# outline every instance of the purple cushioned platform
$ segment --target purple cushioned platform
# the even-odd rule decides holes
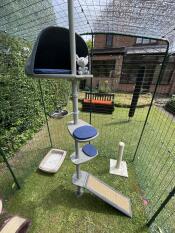
[[[91,157],[96,156],[98,152],[96,148],[92,145],[90,144],[86,144],[88,145],[83,146],[82,150],[86,155]]]
[[[73,136],[77,139],[80,140],[84,140],[89,139],[97,135],[97,131],[94,127],[90,126],[82,126],[78,128],[73,132]]]
[[[34,73],[39,74],[71,74],[71,70],[61,69],[47,69],[39,68],[35,68],[34,71]]]

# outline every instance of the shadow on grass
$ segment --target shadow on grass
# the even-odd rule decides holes
[[[55,175],[54,173],[45,172],[41,170],[38,168],[37,167],[36,172],[37,174],[41,176],[44,176],[51,177]]]
[[[132,122],[128,120],[123,120],[125,121],[117,121],[104,124],[105,126],[116,125],[120,125]]]
[[[59,186],[59,187],[51,192],[42,202],[43,208],[50,209],[54,208],[57,206],[63,206],[69,209],[75,209],[89,211],[97,213],[102,213],[108,215],[123,216],[123,214],[119,212],[114,208],[109,205],[98,198],[95,197],[95,196],[85,192],[80,198],[76,197],[76,195],[75,191],[68,189],[63,186]]]
[[[138,228],[135,232],[135,233],[139,233],[143,232],[148,231],[148,228],[145,223],[145,226],[142,226]]]

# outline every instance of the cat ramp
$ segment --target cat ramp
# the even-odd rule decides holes
[[[92,193],[103,200],[104,201],[115,208],[116,209],[120,211],[129,217],[132,217],[131,204],[130,199],[127,197],[126,197],[119,192],[114,189],[97,178],[86,172],[82,171],[81,170],[81,175],[79,179],[78,180],[76,174],[73,175],[72,179],[72,183],[77,186],[85,188]]]
[[[39,166],[39,169],[45,172],[50,173],[56,173],[58,171],[62,164],[65,158],[67,152],[63,150],[57,149],[51,149],[46,155],[42,161],[41,162]]]

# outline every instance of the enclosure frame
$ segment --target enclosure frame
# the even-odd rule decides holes
[[[89,33],[83,33],[79,35],[91,35],[92,37],[92,46],[93,44],[95,34],[96,35],[102,34],[103,35],[110,35],[108,34],[119,36],[137,37],[147,39],[153,39],[166,42],[166,50],[164,56],[164,57],[155,87],[146,117],[144,123],[136,148],[135,152],[133,156],[132,162],[134,162],[137,155],[137,152],[141,142],[145,128],[146,127],[150,112],[151,111],[155,95],[159,84],[160,84],[168,55],[169,51],[169,41],[165,39],[152,37],[141,36],[137,35],[133,35],[118,33],[111,32],[106,33],[102,32],[93,32]],[[68,0],[68,1],[69,23],[71,48],[71,62],[72,74],[75,78],[76,75],[76,65],[75,54],[76,56],[75,47],[75,33],[74,29],[73,12],[73,2],[72,0]],[[73,113],[74,119],[74,123],[76,124],[78,120],[78,93],[77,89],[78,81],[75,79],[72,82],[73,97],[74,107]],[[175,193],[174,189],[173,189],[160,207],[155,213],[152,217],[147,223],[148,226],[150,226],[161,211],[174,194]],[[1,153],[7,166],[11,173],[11,174],[15,181],[16,185],[20,187],[16,178],[3,152]],[[46,116],[46,120],[48,131],[51,146],[52,148],[52,144],[51,135],[49,129],[47,117]],[[44,111],[46,113],[43,96],[42,90],[40,85],[40,88],[42,99]],[[89,120],[91,125],[92,117],[92,112],[90,110],[89,116]],[[75,141],[75,148],[78,156],[78,152],[79,148],[77,143]],[[77,175],[78,177],[80,172],[80,168],[78,165],[77,167]],[[93,46],[92,48],[90,54],[91,58],[91,62],[92,62],[93,50]],[[91,87],[90,91],[92,94],[92,77],[91,80]],[[92,64],[91,66],[91,71],[92,69]]]

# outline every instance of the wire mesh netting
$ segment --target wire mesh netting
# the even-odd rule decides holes
[[[154,44],[154,49],[151,47],[151,54],[148,53],[148,48],[141,48],[142,53],[138,53],[138,47],[132,54],[130,49],[123,54],[98,55],[95,47],[93,52],[92,63],[92,72],[94,75],[92,82],[88,81],[80,81],[79,107],[80,113],[80,118],[88,122],[90,121],[100,132],[100,136],[93,143],[99,150],[99,157],[117,159],[117,146],[119,141],[123,141],[126,144],[124,158],[130,167],[146,119],[159,76],[164,58],[165,46],[161,46],[161,51]],[[18,149],[11,148],[11,144],[16,135],[11,132],[11,138],[7,135],[4,142],[7,148],[3,146],[3,150],[10,155],[9,162],[20,184],[28,177],[31,172],[37,169],[39,163],[51,146],[65,150],[70,154],[74,151],[74,142],[71,138],[66,130],[67,123],[72,117],[71,115],[61,120],[49,119],[48,113],[54,110],[60,105],[63,107],[67,104],[66,108],[70,113],[72,110],[71,98],[69,101],[69,88],[66,84],[65,90],[63,83],[52,81],[42,81],[40,86],[37,80],[28,79],[23,76],[22,78],[27,81],[27,85],[34,85],[32,95],[31,94],[31,87],[29,92],[23,91],[22,100],[27,98],[28,94],[32,96],[30,103],[20,102],[19,95],[13,102],[12,109],[18,108],[18,105],[21,104],[20,116],[21,122],[9,122],[9,130],[12,130],[17,125],[21,139],[26,129],[20,130],[24,126],[26,122],[32,126],[33,121],[29,113],[39,109],[35,119],[40,119],[41,123],[31,135],[31,139],[27,136],[23,145],[22,141]],[[174,56],[169,56],[166,60],[162,78],[157,88],[157,95],[154,99],[152,108],[140,143],[137,151],[135,164],[142,190],[141,197],[143,201],[147,205],[146,209],[149,220],[166,197],[173,186],[174,147],[174,135],[173,98],[170,102],[169,92],[172,87],[174,67]],[[113,96],[114,111],[109,114],[105,114],[106,107],[102,105],[95,113],[91,104],[88,112],[82,110],[82,102],[85,97],[85,92],[90,92],[104,96],[112,92]],[[154,233],[160,228],[168,232],[173,232],[174,227],[172,217],[173,207],[173,198],[151,226]],[[3,89],[5,94],[5,80],[14,81],[18,83],[23,82],[15,76],[15,69],[12,74],[7,72],[11,72],[11,59],[13,48],[9,51],[6,45],[2,54],[2,58],[5,62],[2,71],[1,82],[4,86]],[[0,181],[1,191],[5,197],[15,189],[14,182],[5,164],[1,162],[1,172],[4,178]],[[12,66],[17,68],[16,73],[20,71],[19,67],[24,65],[20,63],[21,55],[20,53],[20,59]],[[43,103],[48,121],[51,138],[49,138],[48,130],[45,117],[43,110]],[[2,92],[1,99],[2,103],[11,97],[12,91],[5,98]],[[7,118],[2,118],[1,125],[5,126]],[[18,92],[21,94],[21,85]],[[19,53],[19,47],[15,53]],[[13,144],[17,145],[15,139]],[[23,119],[23,115],[28,117]],[[23,107],[27,108],[24,112]]]
[[[84,1],[76,0],[74,2],[76,27],[75,28],[78,33],[103,32],[110,32],[126,34],[159,38],[166,37],[172,41],[172,45],[173,47],[174,29],[174,19],[173,14],[175,6],[173,1],[146,1],[136,0],[131,2],[127,0],[123,1],[115,0],[88,0]],[[59,1],[55,0],[46,0],[18,1],[2,0],[0,7],[0,13],[1,17],[0,28],[1,31],[6,31],[11,34],[33,41],[40,30],[50,25],[58,25],[64,27],[68,27],[67,1],[63,0]]]
[[[172,105],[169,103],[167,98],[161,98],[157,95],[155,99],[155,103],[150,113],[146,127],[139,147],[137,152],[136,167],[138,171],[139,176],[141,185],[144,191],[143,195],[147,203],[146,210],[150,219],[153,215],[161,205],[162,203],[173,189],[175,185],[174,180],[175,173],[174,172],[174,144],[175,136],[174,132],[175,128],[175,120],[173,114],[171,114]],[[155,222],[152,227],[153,232],[157,232],[159,227],[163,232],[174,232],[175,228],[174,227],[174,198],[172,198],[168,204],[157,218]]]
[[[173,55],[166,56],[167,45],[163,40],[156,41],[155,38],[165,38],[170,40],[170,45],[173,52],[174,26],[174,11],[175,5],[173,1],[146,1],[92,0],[83,1],[78,0],[74,2],[75,18],[75,31],[82,34],[97,33],[110,33],[106,35],[99,34],[94,41],[95,46],[92,52],[92,72],[94,76],[93,81],[80,81],[79,109],[81,118],[86,121],[90,121],[100,131],[100,136],[94,143],[99,150],[99,156],[103,158],[116,158],[118,141],[122,141],[126,144],[124,157],[130,167],[134,155],[135,157],[135,166],[142,192],[136,190],[144,204],[148,220],[153,216],[174,187],[174,157],[175,101],[173,96],[175,79],[174,70],[175,59]],[[59,121],[48,118],[48,113],[60,107],[66,106],[67,110],[72,111],[71,99],[69,99],[70,85],[64,82],[44,81],[40,82],[27,79],[24,75],[23,68],[31,47],[30,42],[34,42],[40,30],[50,25],[68,27],[67,1],[47,0],[29,1],[3,0],[0,4],[0,30],[4,33],[0,34],[1,42],[0,48],[1,72],[0,80],[1,90],[0,94],[1,102],[0,120],[1,130],[1,146],[20,184],[37,168],[40,161],[51,146],[66,150],[68,154],[72,153],[74,145],[73,141],[66,130],[67,121],[71,120],[71,115]],[[175,231],[174,198],[171,199],[155,220],[151,227],[152,232],[160,232],[171,233]],[[0,180],[0,192],[6,197],[16,189],[14,182],[5,163],[1,157],[0,169],[3,179]],[[113,98],[108,103],[114,108],[111,114],[104,114],[107,110],[106,105],[95,106],[96,102],[105,101],[108,93],[113,94]],[[82,102],[85,98],[85,92],[94,92],[95,102],[91,97],[88,112],[82,110]],[[136,35],[139,37],[127,37],[118,34]],[[97,94],[102,94],[98,100]],[[12,34],[15,38],[7,37]],[[117,32],[118,36],[111,35]],[[117,46],[113,46],[114,40]],[[161,78],[158,83],[160,72]]]

